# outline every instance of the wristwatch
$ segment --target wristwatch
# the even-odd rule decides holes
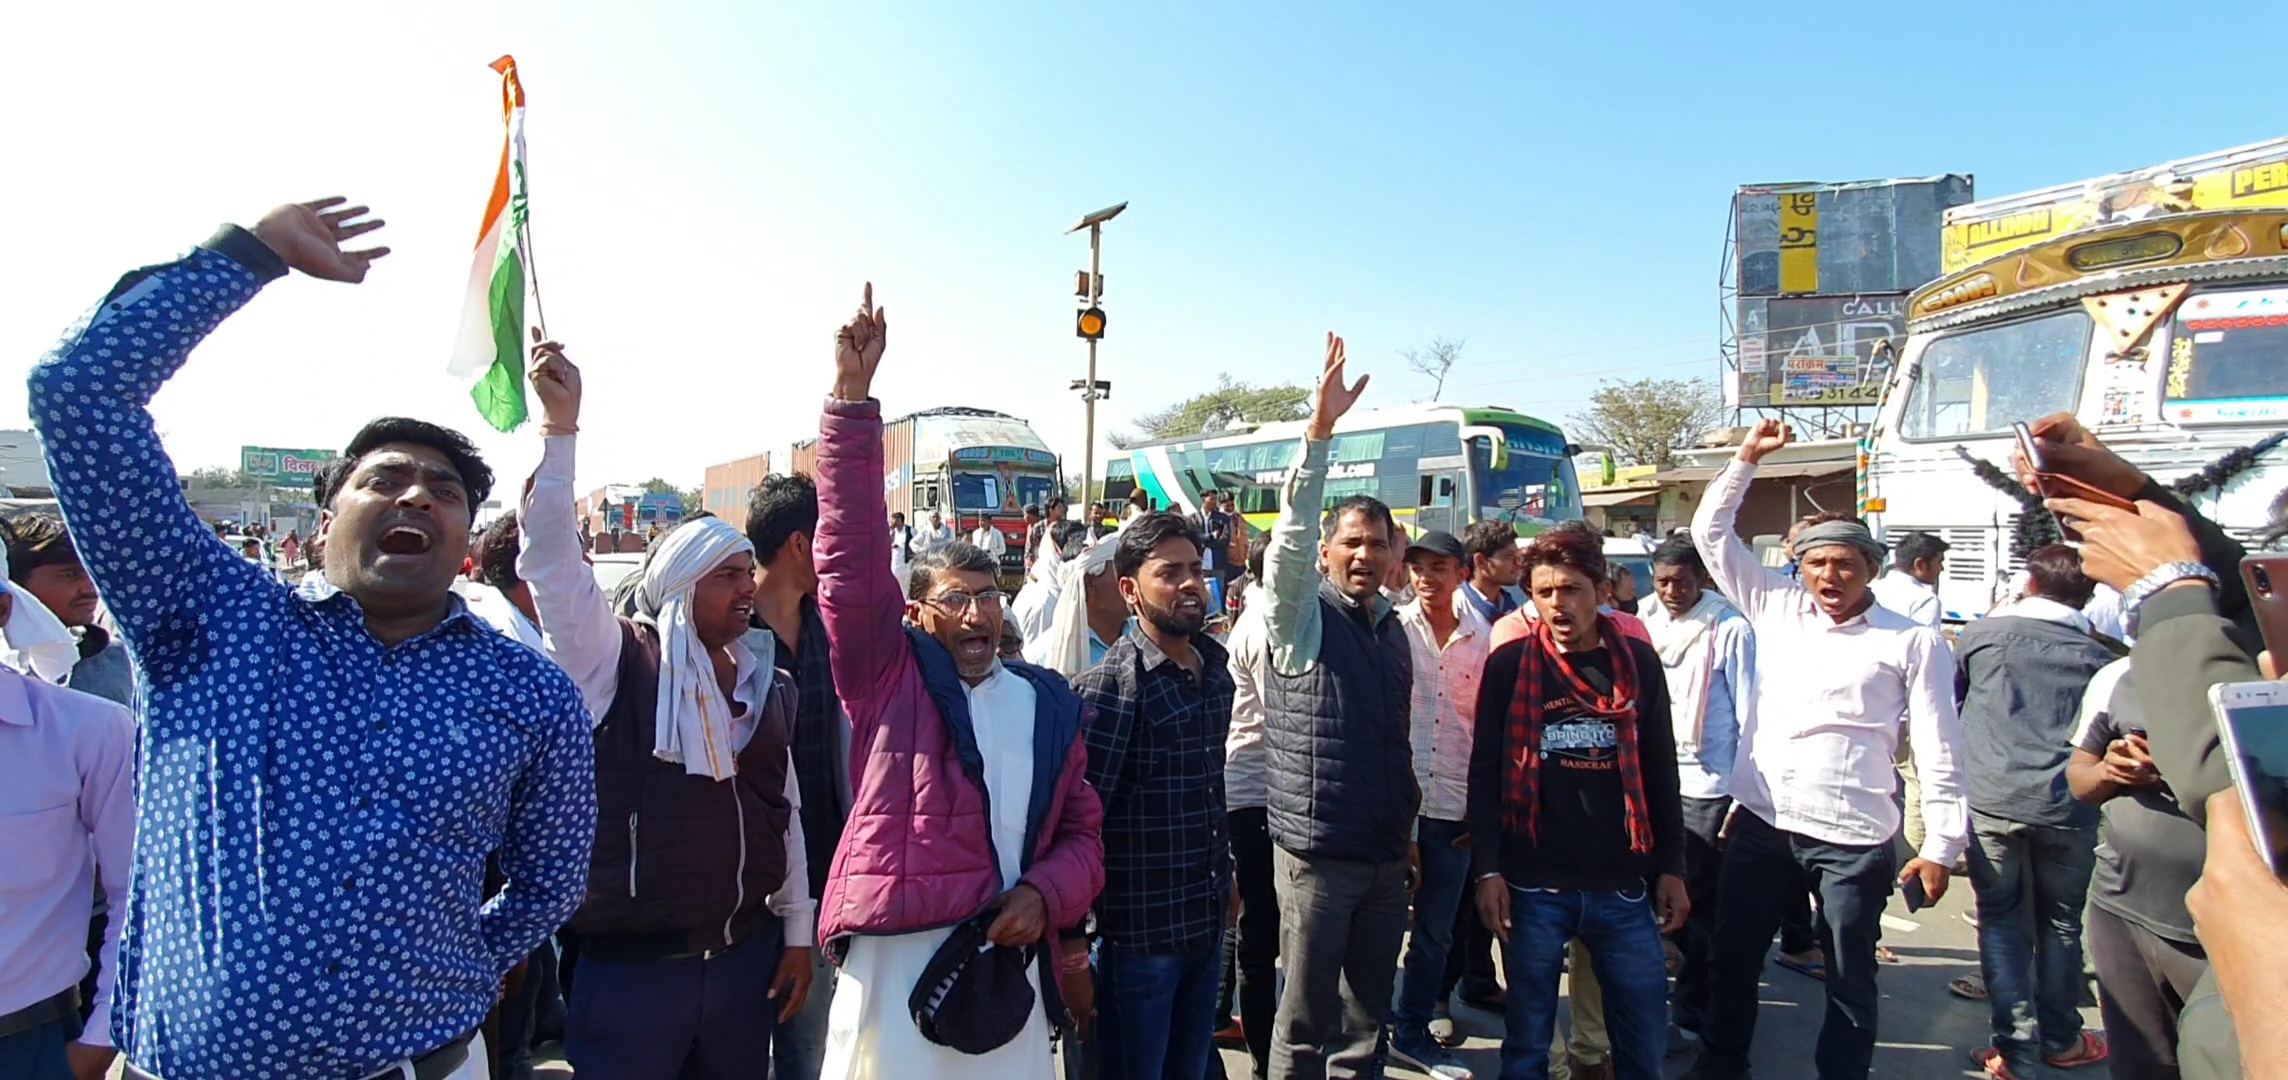
[[[2192,562],[2171,562],[2161,565],[2132,584],[2123,593],[2123,608],[2125,616],[2133,618],[2144,602],[2163,589],[2180,581],[2195,579],[2205,581],[2212,589],[2221,588],[2221,580],[2215,572],[2203,564]]]

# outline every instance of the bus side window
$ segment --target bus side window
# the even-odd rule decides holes
[[[1416,506],[1425,507],[1434,505],[1433,500],[1433,492],[1434,476],[1426,474],[1420,477],[1420,496]]]

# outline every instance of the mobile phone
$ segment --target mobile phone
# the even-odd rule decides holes
[[[2276,663],[2288,662],[2288,553],[2247,555],[2241,562],[2241,572],[2265,647],[2272,655]]]
[[[2037,474],[2048,472],[2048,464],[2027,422],[2014,422],[2011,426],[2020,454],[2031,471]]]
[[[2277,876],[2282,875],[2281,842],[2288,839],[2288,682],[2266,681],[2212,685],[2209,698],[2218,723],[2222,747],[2258,853]]]
[[[2035,492],[2044,498],[2075,498],[2118,509],[2134,512],[2136,504],[2111,492],[2097,488],[2071,476],[2052,471],[2050,462],[2028,425],[2021,421],[2010,425],[2021,455],[2031,473]],[[2080,541],[2080,534],[2061,518],[2060,527],[2067,540]]]
[[[1902,887],[1901,892],[1908,912],[1913,913],[1929,905],[1928,894],[1919,875],[1907,879]]]

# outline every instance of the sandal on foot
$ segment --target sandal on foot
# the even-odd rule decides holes
[[[1782,953],[1777,957],[1776,962],[1781,966],[1817,980],[1824,981],[1826,976],[1824,959],[1810,960],[1801,959]]]
[[[2044,1053],[2041,1058],[2049,1066],[2060,1069],[2074,1069],[2104,1062],[2109,1057],[2109,1044],[2102,1033],[2083,1030],[2073,1048],[2064,1054],[2054,1055]]]
[[[2018,1076],[1998,1050],[1989,1045],[1975,1050],[1971,1053],[1971,1059],[1990,1080],[2019,1080]]]

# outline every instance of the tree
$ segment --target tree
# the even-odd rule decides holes
[[[705,492],[704,487],[694,487],[677,491],[687,515],[704,508]],[[743,524],[735,520],[733,524]]]
[[[1610,448],[1618,461],[1632,465],[1668,466],[1676,452],[1693,446],[1722,420],[1723,408],[1720,392],[1714,379],[1663,380],[1647,379],[1628,381],[1601,380],[1587,411],[1570,417],[1571,435],[1582,444],[1601,444]]]
[[[1435,335],[1424,349],[1403,349],[1399,354],[1411,369],[1433,379],[1433,393],[1430,400],[1436,402],[1441,395],[1444,382],[1467,340],[1449,340]]]
[[[1216,388],[1136,418],[1134,432],[1114,433],[1108,437],[1118,447],[1150,439],[1199,434],[1217,426],[1238,422],[1272,422],[1304,419],[1308,414],[1309,390],[1295,385],[1256,387],[1220,374]]]

